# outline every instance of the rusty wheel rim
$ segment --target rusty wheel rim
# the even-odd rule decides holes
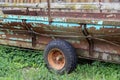
[[[50,51],[48,55],[48,62],[52,68],[58,70],[62,69],[65,65],[65,59],[64,55],[61,50],[57,49],[54,49],[50,50]]]

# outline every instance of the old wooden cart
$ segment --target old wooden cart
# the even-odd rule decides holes
[[[48,68],[57,71],[58,73],[62,73],[66,71],[68,73],[72,71],[75,67],[77,63],[77,57],[89,59],[92,59],[106,61],[111,62],[120,63],[120,3],[105,3],[101,2],[87,3],[51,3],[51,6],[49,0],[48,1],[48,3],[34,3],[36,4],[21,3],[17,4],[13,3],[0,3],[0,44],[10,45],[15,46],[27,48],[37,49],[44,50],[44,58]]]

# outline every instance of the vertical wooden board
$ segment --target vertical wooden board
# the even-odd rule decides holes
[[[41,3],[41,0],[38,1]]]
[[[13,3],[15,3],[15,0],[13,0]]]
[[[35,1],[37,0],[33,0],[33,3],[37,2]]]
[[[16,3],[18,3],[18,0],[16,0],[15,4]]]
[[[12,0],[8,0],[9,3],[12,3]]]
[[[23,0],[23,3],[26,3],[26,0]]]
[[[77,0],[73,0],[73,2],[77,2]]]
[[[16,3],[19,3],[19,0],[17,0]]]
[[[21,0],[21,3],[25,2],[23,1],[25,0]]]
[[[17,3],[17,0],[15,0],[15,3]]]
[[[40,3],[40,0],[36,0],[36,3]]]
[[[5,0],[5,3],[8,3],[8,0]]]
[[[34,3],[38,2],[36,1],[38,0],[34,0]]]
[[[26,0],[26,3],[29,3],[29,0]]]
[[[29,3],[33,3],[34,0],[30,0],[32,1]]]
[[[54,0],[49,1],[52,2],[54,2]]]
[[[41,0],[41,2],[46,2],[48,0]]]
[[[31,0],[28,0],[27,3],[31,3]]]

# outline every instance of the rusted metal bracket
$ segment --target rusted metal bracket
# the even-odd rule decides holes
[[[26,14],[29,15],[29,8],[26,8]]]
[[[88,41],[89,47],[89,53],[91,57],[93,52],[94,46],[94,42],[91,35],[88,33],[86,26],[86,24],[81,24],[82,26],[82,31],[84,35],[85,36],[87,41]]]
[[[48,17],[49,25],[50,25],[52,21],[51,18],[51,9],[50,4],[50,0],[47,0],[48,10]]]
[[[36,45],[36,35],[34,31],[33,30],[32,26],[29,24],[27,24],[25,19],[23,20],[22,21],[24,26],[27,31],[28,29],[28,34],[29,32],[30,36],[32,36],[32,47],[35,47]]]

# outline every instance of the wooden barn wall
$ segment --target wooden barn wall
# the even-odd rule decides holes
[[[107,2],[120,2],[120,0],[51,0],[51,2],[63,1],[64,2],[100,2],[98,1]],[[46,2],[48,0],[0,0],[0,2],[4,2],[17,3],[35,3]]]

